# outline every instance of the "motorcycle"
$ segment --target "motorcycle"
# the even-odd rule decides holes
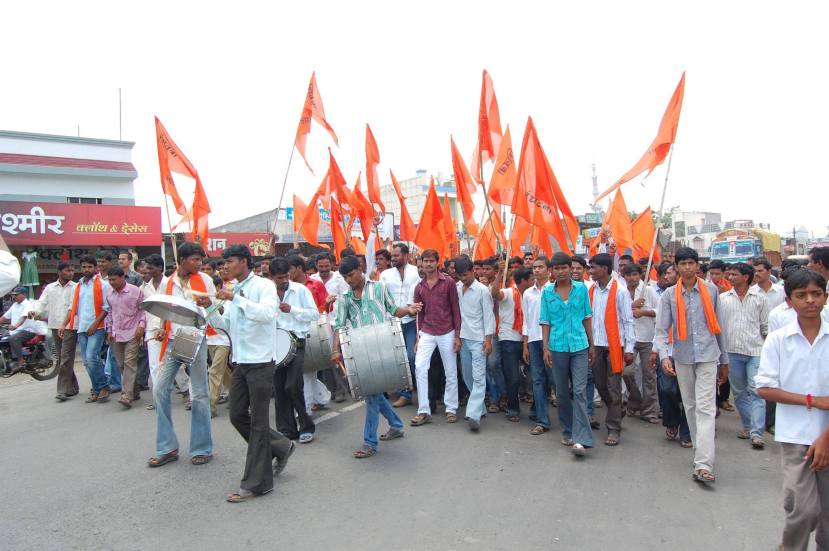
[[[53,359],[54,355],[47,350],[46,337],[38,335],[23,343],[21,358],[17,361],[24,369],[18,373],[28,374],[35,379],[40,381],[52,379],[58,375],[58,364]],[[7,378],[13,376],[11,371],[12,365],[11,352],[9,343],[10,333],[7,327],[0,327],[0,376]]]

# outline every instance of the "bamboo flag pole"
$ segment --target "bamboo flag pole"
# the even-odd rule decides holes
[[[657,243],[659,228],[658,229],[654,223],[654,235],[649,253],[649,258],[645,275],[645,285],[642,286],[642,293],[638,298],[642,298],[646,287],[649,283],[650,272],[652,268],[655,249]],[[672,145],[668,158],[667,166],[659,208],[659,217],[660,221],[664,213],[664,206],[673,153],[675,144]]]
[[[170,236],[174,259],[176,266],[178,266],[177,249],[176,243],[175,236],[173,232],[171,219],[170,214],[167,194],[163,193],[164,202],[168,220],[168,225],[170,233]]]
[[[275,211],[273,224],[270,232],[269,245],[269,251],[275,248],[274,237],[278,221],[279,212],[281,208],[287,184],[290,169],[295,149],[295,144],[292,144],[291,151],[287,167],[285,173],[281,190],[278,203]],[[295,246],[297,241],[295,235]],[[297,216],[295,212],[293,216]]]
[[[485,212],[488,219],[497,243],[503,247],[505,245],[501,243],[492,219],[491,208],[489,202],[488,195],[483,173],[483,163],[482,154],[479,146],[479,169],[481,184],[485,202]],[[482,223],[479,230],[479,234],[476,239],[472,258],[474,259],[475,254],[479,245],[482,231]],[[456,181],[456,186],[458,185]]]

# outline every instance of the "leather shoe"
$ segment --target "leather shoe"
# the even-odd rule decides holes
[[[104,387],[98,394],[97,398],[97,402],[101,403],[104,402],[108,401],[111,393],[109,389],[110,388]]]
[[[403,396],[401,396],[391,405],[395,408],[398,408],[407,406],[411,404],[411,399],[408,398]]]

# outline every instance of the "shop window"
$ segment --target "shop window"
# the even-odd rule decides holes
[[[102,198],[77,197],[67,197],[67,203],[72,204],[87,204],[98,205],[102,204]]]

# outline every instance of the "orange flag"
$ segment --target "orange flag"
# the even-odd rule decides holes
[[[342,251],[346,247],[347,239],[342,223],[342,215],[339,203],[335,200],[331,200],[330,219],[330,224],[335,257],[339,263]]]
[[[435,190],[434,181],[431,181],[426,200],[417,229],[417,231],[414,241],[417,247],[422,250],[433,249],[442,254],[446,248],[446,242],[443,221],[443,211]]]
[[[514,197],[517,176],[509,126],[507,128],[503,136],[495,163],[495,169],[492,176],[488,193],[490,198],[496,203],[504,205],[512,205]]]
[[[495,158],[499,150],[502,137],[499,109],[492,80],[488,72],[484,69],[482,79],[481,97],[479,106],[478,139],[472,162],[472,171],[475,181],[482,184],[481,175],[481,165],[486,162]]]
[[[445,235],[446,245],[445,251],[442,252],[446,258],[453,258],[459,254],[459,244],[456,229],[456,225],[451,213],[450,202],[447,194],[445,194],[442,205],[443,225]]]
[[[155,116],[155,122],[157,137],[157,147],[162,189],[164,194],[169,196],[173,202],[176,212],[187,217],[188,211],[177,190],[171,172],[175,172],[197,180],[198,174],[195,168],[172,139],[159,119]]]
[[[319,192],[316,192],[312,198],[306,210],[305,215],[301,223],[298,231],[306,240],[311,246],[320,246],[318,239],[318,230],[320,221],[318,201],[319,199]]]
[[[538,226],[533,226],[532,230],[531,243],[539,246],[541,251],[549,258],[551,258],[553,254],[552,246],[548,235]]]
[[[647,170],[649,175],[655,167],[664,162],[675,140],[682,104],[684,95],[685,77],[685,71],[682,76],[674,92],[664,113],[656,136],[640,160],[634,166],[609,188],[600,194],[595,201],[597,202],[617,189],[623,184]]]
[[[451,135],[450,137],[452,162],[458,200],[462,208],[467,233],[474,236],[478,234],[478,229],[474,219],[474,203],[471,195],[475,190],[475,185]]]
[[[517,183],[512,210],[515,215],[523,218],[531,224],[540,228],[554,237],[563,251],[570,253],[570,243],[576,244],[578,233],[578,223],[568,205],[541,145],[531,117],[528,119],[522,145],[519,165],[517,173]],[[561,219],[565,220],[563,226]]]
[[[208,200],[200,179],[196,179],[196,184],[191,212],[192,228],[192,237],[199,242],[206,248],[209,234],[208,215],[211,211]]]
[[[380,161],[379,150],[372,132],[368,124],[366,124],[366,138],[365,142],[367,183],[368,197],[371,204],[379,205],[382,212],[385,212],[385,207],[380,198],[379,180],[377,173],[377,166]]]
[[[416,237],[417,229],[407,209],[405,202],[405,198],[402,193],[399,185],[392,171],[390,171],[391,180],[399,200],[401,210],[400,231],[400,239],[404,241],[414,241]]]
[[[523,218],[515,216],[513,223],[512,231],[510,235],[510,256],[522,256],[523,254],[521,247],[526,241],[532,228],[530,224]]]
[[[374,212],[371,204],[360,189],[361,185],[360,176],[358,173],[358,178],[355,184],[352,194],[352,214],[360,220],[361,224],[360,228],[363,235],[363,239],[367,241],[371,232],[373,222]]]
[[[365,255],[367,250],[366,244],[358,237],[350,237],[350,247],[354,250],[355,254],[361,255]]]
[[[632,228],[628,211],[623,197],[621,191],[617,189],[616,193],[608,209],[608,212],[603,223],[603,227],[608,230],[615,244],[619,254],[623,254],[626,249],[633,247],[633,241]]]
[[[297,234],[307,213],[307,206],[295,193],[293,196],[293,232]]]
[[[305,101],[296,134],[295,145],[309,169],[314,173],[305,156],[305,148],[307,137],[311,130],[311,125],[312,119],[315,120],[325,128],[331,136],[334,142],[338,145],[338,139],[333,129],[326,120],[323,104],[317,85],[315,77],[315,72],[312,72]]]
[[[637,261],[650,256],[650,251],[656,231],[653,220],[651,207],[647,207],[632,223],[633,255]],[[662,260],[657,246],[654,251],[653,261],[656,265]]]

